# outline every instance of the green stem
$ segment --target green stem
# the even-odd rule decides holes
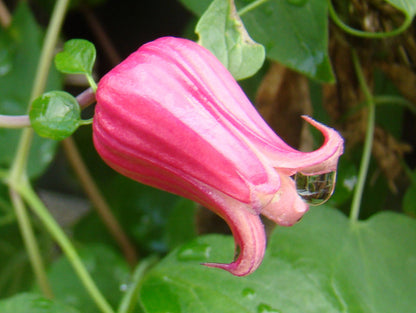
[[[94,92],[95,93],[97,89],[97,85],[95,81],[91,75],[92,74],[86,74],[86,77],[90,86]]]
[[[132,313],[137,303],[137,300],[143,276],[147,271],[156,261],[158,257],[150,257],[150,258],[143,260],[137,267],[133,274],[132,278],[132,282],[126,294],[123,298],[117,311],[117,313]]]
[[[237,12],[240,17],[254,9],[266,2],[270,1],[268,0],[256,0],[241,9]]]
[[[332,0],[328,0],[328,7],[330,16],[335,24],[347,33],[358,37],[378,39],[396,36],[405,31],[412,23],[413,17],[408,14],[405,15],[406,17],[403,23],[397,28],[391,31],[385,32],[369,32],[355,29],[349,26],[343,22],[337,14],[332,4]]]
[[[370,161],[371,155],[374,132],[375,122],[375,106],[373,97],[364,77],[358,57],[355,51],[353,51],[353,61],[355,70],[362,90],[366,98],[368,111],[367,129],[365,138],[363,151],[357,183],[354,193],[351,207],[350,218],[351,222],[354,222],[358,220],[361,202],[364,189]]]
[[[38,282],[41,289],[47,297],[51,297],[52,293],[49,285],[38,245],[31,225],[29,216],[20,195],[17,191],[22,185],[28,184],[26,170],[28,157],[33,136],[33,131],[29,128],[25,128],[22,132],[15,157],[10,170],[9,176],[6,180],[9,186],[11,199],[14,205],[15,212],[26,248],[28,254]],[[30,109],[30,102],[42,93],[45,87],[54,50],[69,0],[59,0],[54,9],[47,31],[32,89],[28,109]]]
[[[114,313],[114,311],[100,292],[81,260],[73,246],[63,231],[51,215],[47,209],[32,188],[29,183],[21,184],[16,188],[20,194],[30,206],[46,228],[59,245],[65,254],[90,296],[103,313]]]
[[[48,75],[58,37],[63,21],[69,1],[70,0],[59,0],[55,6],[52,15],[50,23],[47,30],[35,78],[28,107],[28,112],[32,101],[43,93],[46,84]],[[29,128],[23,130],[19,143],[16,156],[11,169],[11,180],[16,182],[22,178],[26,169],[26,165],[33,135],[33,130]]]
[[[45,296],[49,298],[53,298],[53,294],[47,277],[43,262],[38,245],[35,238],[36,238],[32,229],[29,216],[28,217],[27,211],[23,202],[19,195],[13,190],[11,190],[10,195],[15,211],[16,216],[27,252],[36,278],[40,288]]]
[[[69,0],[58,0],[55,6],[46,34],[42,50],[37,72],[35,77],[34,84],[31,95],[31,101],[32,101],[43,93],[46,85],[50,67],[55,53],[55,49],[67,8]]]

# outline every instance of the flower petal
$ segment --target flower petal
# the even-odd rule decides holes
[[[263,225],[259,216],[248,211],[235,208],[232,205],[227,208],[222,208],[218,214],[223,217],[230,227],[232,231],[235,241],[236,251],[237,257],[234,262],[228,264],[218,263],[203,263],[207,266],[224,269],[237,276],[245,276],[250,274],[256,270],[260,265],[264,256],[266,244],[266,237]]]
[[[287,146],[286,148],[282,145],[276,148],[275,150],[273,146],[258,146],[269,158],[272,166],[276,168],[290,176],[297,172],[301,172],[306,175],[316,175],[336,171],[338,160],[343,151],[343,139],[337,131],[318,122],[307,116],[302,116],[305,120],[318,129],[324,135],[324,142],[320,148],[311,152],[301,152]]]
[[[261,214],[265,216],[276,223],[282,226],[291,226],[297,222],[306,212],[308,210],[308,206],[297,193],[295,183],[291,178],[285,175],[281,175],[281,185],[279,190],[275,196],[269,204],[262,209]]]
[[[176,45],[171,45],[173,38],[162,38],[143,46],[101,79],[98,86],[96,111],[93,126],[94,143],[98,152],[109,165],[115,168],[124,168],[124,174],[134,179],[135,173],[146,172],[148,167],[160,168],[159,175],[153,176],[153,186],[164,189],[165,181],[175,176],[181,180],[190,180],[207,184],[245,203],[251,203],[254,210],[258,212],[265,203],[260,201],[257,195],[264,194],[267,203],[279,187],[279,179],[272,167],[259,158],[259,151],[253,151],[253,145],[248,143],[236,129],[230,126],[234,121],[221,114],[222,103],[216,103],[226,89],[221,83],[226,79],[212,71],[212,76],[207,77],[204,69],[208,66],[205,61],[195,50],[205,49],[188,40],[174,38]],[[189,54],[198,56],[199,65],[190,65]],[[236,101],[230,92],[222,102],[232,103]],[[217,90],[209,89],[206,80],[211,84],[222,86]],[[237,112],[240,104],[234,103],[234,108]],[[223,68],[216,58],[216,67]],[[238,86],[229,73],[227,77]],[[169,178],[162,175],[169,172]]]

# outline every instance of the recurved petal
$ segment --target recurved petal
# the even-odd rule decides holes
[[[315,175],[330,172],[336,170],[339,157],[343,154],[343,139],[337,131],[318,122],[307,116],[302,116],[302,118],[318,129],[322,134],[324,138],[324,141],[320,148],[311,152],[302,152],[294,149],[286,145],[287,144],[277,146],[263,145],[261,143],[257,143],[257,148],[267,155],[270,161],[271,166],[279,170],[279,172],[284,173],[289,176],[293,175],[297,172],[300,172],[306,175]]]
[[[234,261],[228,264],[218,263],[203,263],[207,266],[224,269],[237,276],[245,276],[255,271],[260,265],[264,256],[266,245],[266,239],[264,227],[259,216],[243,209],[233,208],[231,203],[231,207],[223,208],[218,214],[223,217],[230,227],[234,236],[235,244],[235,251],[236,257]]]

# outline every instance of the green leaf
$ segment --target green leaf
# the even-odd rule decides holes
[[[269,0],[252,10],[246,13],[241,17],[248,32],[254,40],[265,47],[267,57],[283,64],[320,82],[333,82],[334,78],[328,54],[328,34],[327,1],[317,0]],[[202,14],[201,9],[208,7],[210,0],[181,0],[182,3],[198,15]],[[239,0],[235,2],[239,10],[251,4],[255,1]]]
[[[57,140],[61,140],[66,138],[72,134],[79,126],[81,122],[80,112],[81,112],[79,105],[75,97],[64,91],[51,91],[44,94],[33,101],[29,115],[32,127],[40,136]]]
[[[90,42],[86,40],[82,39],[73,39],[68,41],[64,45],[64,49],[55,56],[55,62],[56,68],[60,71],[64,73],[71,74],[80,74],[91,75],[96,56],[96,50],[94,45]]]
[[[78,250],[81,258],[100,290],[112,306],[116,306],[122,297],[123,291],[123,286],[128,283],[129,269],[123,258],[108,247],[103,245],[90,245],[84,246]],[[66,257],[62,256],[50,268],[48,275],[55,297],[65,303],[77,308],[82,312],[95,313],[99,313],[100,311],[90,297],[74,272],[72,267]]]
[[[229,313],[274,312],[297,313],[321,312],[330,313],[376,313],[411,312],[416,305],[416,270],[416,221],[401,215],[387,212],[378,214],[366,221],[361,221],[353,224],[339,211],[320,206],[313,208],[299,224],[289,228],[279,227],[272,234],[263,263],[255,273],[246,277],[235,277],[222,270],[203,267],[200,262],[230,262],[233,258],[234,243],[231,237],[215,235],[201,237],[190,243],[177,249],[151,270],[145,278],[140,291],[140,302],[145,312],[149,313],[160,312],[216,312]]]
[[[412,17],[416,14],[416,2],[413,0],[384,0],[389,3],[396,8],[406,14],[407,16]]]
[[[255,42],[251,39],[238,15],[233,1],[229,0],[214,0],[207,10],[202,16],[196,26],[195,32],[199,35],[199,43],[210,50],[223,64],[232,74],[236,80],[243,79],[252,76],[262,67],[265,57],[265,51],[263,46]]]
[[[26,114],[30,99],[32,87],[40,53],[42,40],[42,32],[40,28],[36,23],[26,2],[20,2],[14,13],[11,26],[7,29],[0,28],[0,36],[7,36],[13,41],[8,44],[13,45],[13,63],[10,71],[0,77],[0,114],[17,115],[22,114]],[[28,173],[32,178],[40,175],[50,163],[55,155],[57,142],[49,139],[45,139],[35,135],[29,156]],[[15,153],[20,136],[21,130],[8,129],[2,128],[0,131],[0,167],[5,168],[9,168],[14,159]],[[61,89],[60,75],[56,70],[51,69],[46,89],[51,90]]]
[[[19,294],[7,299],[0,300],[0,312],[5,313],[79,313],[79,311],[67,306],[51,300],[46,299],[41,296],[37,294],[23,293],[24,294]]]

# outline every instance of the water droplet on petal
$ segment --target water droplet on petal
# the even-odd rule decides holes
[[[256,293],[253,289],[249,288],[244,288],[242,291],[242,296],[250,300],[254,299],[254,296],[255,298]]]
[[[322,204],[328,200],[331,196],[334,190],[335,186],[336,176],[336,171],[317,175],[312,175],[308,176],[300,173],[296,173],[294,177],[298,194],[309,204],[314,206]]]
[[[269,305],[262,303],[257,308],[257,312],[260,313],[282,313],[281,311],[273,308]]]
[[[205,261],[203,260],[208,259],[210,254],[211,248],[208,244],[204,244],[192,243],[186,245],[179,249],[177,256],[179,260],[184,261],[200,260]]]
[[[309,0],[287,0],[287,2],[293,5],[298,6],[300,7],[305,5],[308,1]]]

